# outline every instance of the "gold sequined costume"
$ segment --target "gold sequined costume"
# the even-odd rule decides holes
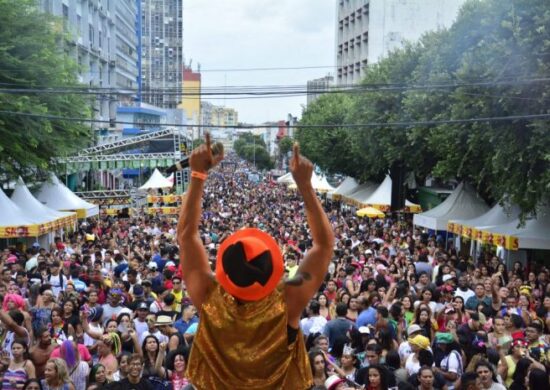
[[[265,390],[284,389],[295,390],[307,389],[313,385],[312,376],[302,334],[299,330],[295,342],[289,345],[287,333],[287,309],[284,297],[284,284],[280,283],[276,289],[266,298],[253,302],[239,303],[218,284],[215,280],[200,311],[200,321],[191,352],[187,372],[187,376],[198,390],[227,390],[242,389]]]

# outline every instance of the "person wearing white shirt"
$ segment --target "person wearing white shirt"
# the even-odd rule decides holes
[[[454,297],[459,296],[464,300],[465,303],[471,297],[475,295],[474,291],[472,290],[468,287],[467,278],[464,276],[460,276],[458,279],[458,288],[457,288],[454,293]]]
[[[325,326],[327,322],[326,318],[320,315],[320,305],[318,301],[314,300],[310,302],[307,310],[308,312],[308,317],[301,320],[300,323],[300,327],[303,333],[306,337],[310,334],[321,333]]]

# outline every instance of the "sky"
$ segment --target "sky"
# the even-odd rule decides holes
[[[193,70],[200,63],[203,88],[233,86],[301,85],[305,86],[308,80],[323,77],[328,73],[334,74],[335,56],[335,33],[336,1],[330,0],[184,0],[183,35],[183,48],[186,66],[192,60]],[[233,108],[238,111],[240,122],[255,124],[286,119],[288,114],[300,117],[306,96],[254,99],[203,99],[215,104]],[[324,67],[311,69],[244,71],[211,71],[223,69],[284,68],[291,67]]]

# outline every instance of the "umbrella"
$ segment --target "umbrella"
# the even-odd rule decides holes
[[[366,216],[372,218],[382,218],[386,215],[383,212],[375,208],[371,207],[366,207],[357,211],[357,216],[361,217],[365,217]]]

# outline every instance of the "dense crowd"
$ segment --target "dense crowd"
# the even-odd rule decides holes
[[[374,220],[356,217],[354,211],[336,201],[322,199],[336,238],[334,257],[323,285],[309,304],[300,324],[309,354],[315,389],[502,389],[549,389],[550,355],[550,287],[548,266],[515,262],[511,270],[488,250],[475,259],[457,252],[449,242],[414,228],[408,215]],[[0,319],[2,325],[0,370],[2,389],[8,390],[165,389],[192,389],[185,372],[191,347],[200,321],[200,313],[187,296],[179,266],[179,254],[176,238],[177,219],[137,213],[130,218],[104,217],[80,223],[78,230],[57,238],[50,248],[34,245],[23,251],[11,247],[1,252]],[[219,244],[233,232],[246,226],[262,229],[274,237],[284,253],[286,278],[292,278],[312,243],[299,195],[267,178],[257,183],[249,180],[250,166],[232,159],[209,176],[203,201],[204,212],[200,232],[213,269]]]

